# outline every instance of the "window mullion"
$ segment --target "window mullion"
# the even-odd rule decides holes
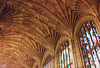
[[[94,35],[96,39],[96,44],[100,43],[99,42],[98,43],[97,38],[94,31],[92,27],[93,27],[93,24],[90,24],[91,28],[93,31]],[[98,47],[98,45],[97,45],[93,47],[96,53],[96,55],[98,59],[99,62],[99,58],[96,51],[96,47]],[[93,40],[92,39],[92,41],[93,41]],[[94,43],[93,44],[94,46]]]
[[[61,52],[59,56],[60,62],[59,64],[60,68],[62,67],[61,64],[62,63],[61,58]]]
[[[60,54],[58,55],[61,55],[61,60],[60,59],[59,57],[59,61],[62,61],[61,62],[61,68],[68,68],[69,65],[71,68],[71,64],[72,64],[70,60],[71,60],[70,54],[71,56],[70,52],[71,54],[71,51],[69,51],[69,42],[67,41],[68,42],[63,42],[61,46],[59,51],[62,51],[58,53]],[[60,62],[59,62],[59,63],[60,63]]]
[[[88,60],[88,63],[89,63],[89,67],[92,67],[90,66],[90,61],[87,54],[86,54],[86,56]],[[85,44],[83,44],[85,48],[86,51],[86,47],[85,47]],[[83,39],[83,43],[85,43]],[[82,35],[82,38],[83,38],[83,35]],[[86,52],[87,53],[87,52]],[[85,55],[85,54],[84,54]]]
[[[89,45],[88,39],[87,38],[86,31],[89,31],[86,25],[84,28],[86,40],[87,40],[89,48],[89,51],[92,57],[95,68],[96,68],[96,66],[94,62],[94,57],[93,59],[92,51]],[[92,44],[93,42],[90,32],[89,32],[91,40],[92,40]],[[94,43],[93,46],[94,48]]]
[[[83,44],[83,40],[82,33],[79,33],[80,40],[79,38],[79,40],[81,43],[80,42],[81,47],[81,49],[82,53],[81,51],[82,55],[83,55],[84,55],[86,51],[86,49],[84,45],[82,45],[81,44]],[[84,50],[84,52],[82,49],[83,46]],[[85,58],[83,56],[82,57]],[[86,68],[86,64],[85,67]],[[84,54],[83,54],[83,53],[84,53]]]
[[[99,43],[97,40],[97,37],[92,27],[93,27],[93,24],[90,25],[93,31],[94,35],[96,39],[96,42]]]
[[[96,52],[94,42],[93,44],[92,34],[91,36],[89,29],[87,27],[91,40],[93,45],[93,49],[92,48],[91,53],[94,48],[95,52]],[[96,68],[96,65],[94,60],[93,55],[92,55],[94,66],[95,64],[95,68]],[[91,28],[93,31],[92,27],[91,25]],[[96,36],[94,37],[96,38]],[[94,33],[94,35],[95,35],[95,34]],[[96,39],[96,40],[97,40],[98,39]],[[96,54],[97,56],[97,53]],[[98,59],[98,61],[99,61],[99,60]]]
[[[62,68],[62,51],[61,53],[61,68]]]
[[[65,66],[68,66],[67,55],[67,46],[65,50],[66,54],[66,63],[67,65]]]
[[[69,64],[70,64],[70,54],[69,47],[68,47],[69,59]],[[70,66],[70,65],[69,65],[69,66]]]
[[[100,68],[99,63],[100,65],[100,48],[99,44],[100,40],[100,36],[95,25],[94,25],[92,21],[90,21],[88,22],[83,24],[80,30],[79,35],[81,48],[83,56],[84,62],[86,68]]]
[[[64,54],[64,50],[63,53],[63,64],[65,68],[65,62],[64,59],[65,61]]]
[[[66,55],[66,46],[64,50],[65,56],[65,68],[67,65],[66,62],[67,64]]]

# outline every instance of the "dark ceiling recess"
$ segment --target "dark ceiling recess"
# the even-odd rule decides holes
[[[15,13],[15,9],[12,7],[9,6],[11,5],[4,4],[2,5],[4,5],[2,9],[1,8],[0,17],[1,20],[5,19],[6,16],[13,13],[14,11]],[[1,3],[1,0],[0,2]],[[3,0],[2,2],[3,3]]]
[[[7,5],[3,8],[2,13],[2,15],[4,15],[10,11],[10,9]]]
[[[6,4],[1,11],[0,15],[0,19],[3,19],[6,14],[11,10],[9,8]]]
[[[0,0],[0,9],[2,7],[4,0]]]
[[[3,1],[5,0],[0,0],[0,5]]]
[[[0,31],[2,31],[2,28],[0,26]]]

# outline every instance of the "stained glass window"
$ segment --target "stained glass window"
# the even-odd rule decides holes
[[[65,42],[63,42],[59,50],[59,68],[73,68],[73,65],[72,60],[73,62],[72,58],[71,47],[70,49],[69,42],[67,41]]]
[[[48,56],[46,59],[44,66],[44,68],[52,68],[52,61],[51,56]]]
[[[36,67],[37,68],[39,68],[38,64]]]
[[[79,34],[79,38],[82,52],[84,61],[85,68],[100,68],[100,36],[96,27],[93,22],[89,21],[89,22],[83,24],[80,30]]]

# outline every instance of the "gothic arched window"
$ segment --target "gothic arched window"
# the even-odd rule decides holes
[[[44,68],[52,68],[52,60],[51,56],[48,56],[46,59],[44,66]]]
[[[92,21],[90,21],[88,22],[83,24],[80,30],[79,34],[79,38],[82,52],[84,61],[85,68],[100,68],[100,36],[96,27]]]
[[[63,42],[60,47],[59,52],[59,68],[73,68],[72,55],[71,49],[68,41],[64,42]]]
[[[38,64],[36,67],[37,68],[39,68]]]

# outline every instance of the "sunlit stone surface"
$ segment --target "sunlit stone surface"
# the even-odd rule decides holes
[[[50,56],[51,56],[52,62],[48,61],[49,62],[50,62],[52,68],[58,68],[59,64],[59,55],[58,57],[59,48],[62,42],[69,41],[71,46],[72,53],[73,65],[76,68],[84,68],[84,60],[82,60],[81,51],[78,45],[79,45],[78,39],[79,39],[77,35],[79,28],[81,28],[81,24],[91,20],[95,23],[99,31],[97,32],[100,32],[100,0],[0,0],[0,68],[44,68],[44,67],[47,63],[47,57]]]

